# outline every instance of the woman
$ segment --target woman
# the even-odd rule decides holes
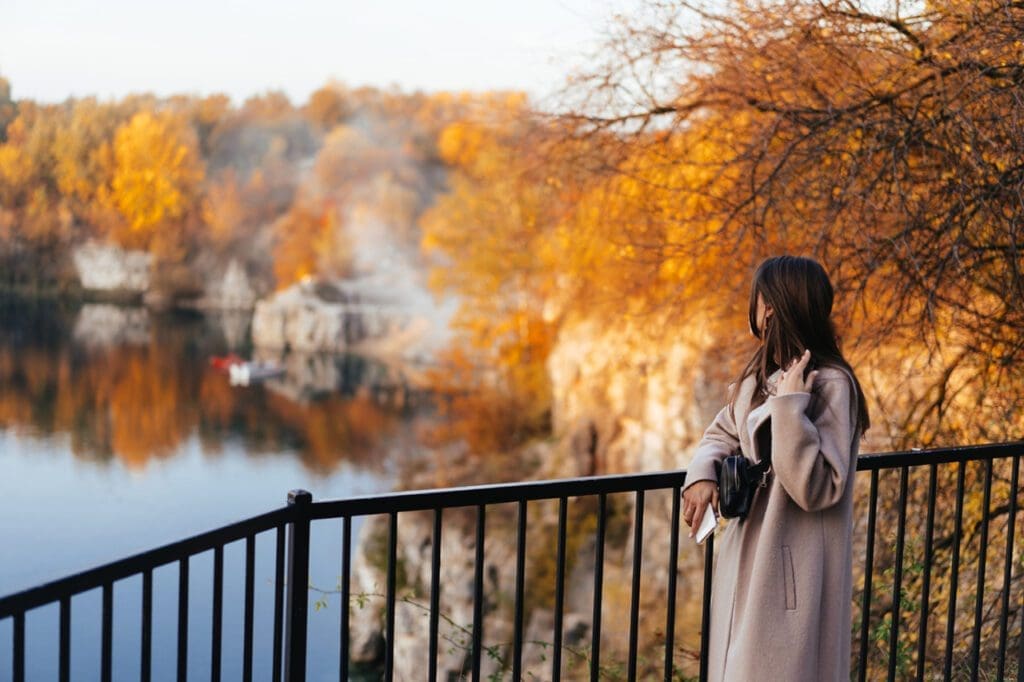
[[[737,450],[754,463],[770,457],[770,471],[764,486],[758,489],[746,519],[732,519],[716,541],[718,550],[712,587],[709,662],[710,680],[746,681],[849,680],[850,664],[852,577],[851,539],[853,488],[859,437],[869,426],[867,409],[855,374],[840,352],[831,318],[833,288],[822,266],[810,259],[783,255],[764,261],[754,275],[749,310],[750,330],[762,342],[731,389],[730,400],[707,429],[689,467],[683,497],[684,521],[696,530],[709,505],[718,505],[716,464]]]

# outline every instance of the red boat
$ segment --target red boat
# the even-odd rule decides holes
[[[231,366],[239,364],[243,364],[245,360],[239,356],[233,353],[222,356],[214,356],[210,358],[210,365],[214,368],[221,371],[228,372]]]

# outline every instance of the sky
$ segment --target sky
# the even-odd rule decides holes
[[[270,89],[283,90],[295,104],[332,79],[351,86],[397,86],[404,90],[524,90],[540,100],[557,89],[573,69],[585,66],[615,12],[629,12],[638,0],[219,0],[0,0],[0,73],[11,82],[14,97],[49,102],[90,95],[116,99],[132,92],[150,92],[158,95],[226,93],[237,102]]]

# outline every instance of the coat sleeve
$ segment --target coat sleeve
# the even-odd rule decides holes
[[[807,415],[812,396],[808,393],[793,393],[770,398],[772,449],[772,468],[780,483],[796,504],[806,511],[818,511],[837,504],[843,496],[853,463],[854,426],[851,411],[853,397],[851,383],[845,377],[821,379],[815,387],[823,406],[814,417]]]
[[[685,488],[701,480],[709,480],[717,483],[716,465],[740,446],[731,406],[727,404],[719,412],[711,424],[705,431],[687,471]]]

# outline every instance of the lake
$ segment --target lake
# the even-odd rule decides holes
[[[0,302],[0,592],[5,594],[284,505],[288,489],[305,488],[319,500],[392,490],[401,471],[426,455],[417,433],[435,418],[428,401],[407,387],[399,370],[356,356],[289,357],[286,376],[253,386],[232,386],[226,374],[211,367],[209,358],[232,351],[247,357],[247,317],[177,312],[154,313],[142,308],[95,303],[81,305],[7,299]],[[115,585],[115,680],[138,677],[138,577]],[[72,678],[95,679],[98,675],[100,594],[93,592],[75,598],[72,610]],[[154,679],[163,679],[173,671],[177,568],[173,565],[155,571]],[[209,675],[209,579],[209,555],[192,559],[189,676]],[[225,548],[224,679],[240,677],[240,633],[242,543]],[[31,611],[26,619],[28,680],[56,679],[56,606]],[[269,628],[260,625],[269,606],[273,535],[258,537],[256,680],[269,676]],[[310,680],[337,676],[337,605],[331,615],[311,614],[311,655]],[[336,584],[340,535],[322,528],[314,539],[312,583],[330,588]],[[0,680],[10,674],[10,620],[0,624]]]

